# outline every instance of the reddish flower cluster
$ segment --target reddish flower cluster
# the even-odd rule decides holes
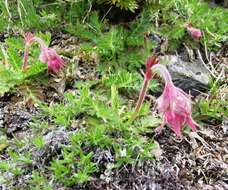
[[[186,28],[189,34],[194,40],[199,41],[202,36],[202,34],[201,30],[198,29],[193,27],[191,23],[190,23],[186,25]]]
[[[64,62],[54,49],[50,48],[47,47],[42,39],[35,36],[31,33],[27,33],[24,35],[25,45],[25,49],[23,61],[23,70],[26,70],[27,66],[28,57],[28,53],[30,45],[34,42],[38,42],[40,44],[41,52],[40,57],[39,57],[41,62],[46,63],[47,63],[48,67],[48,71],[56,73],[57,72],[64,67]]]
[[[161,126],[156,129],[156,131],[160,131],[167,123],[179,138],[181,135],[181,130],[184,124],[186,124],[195,132],[197,124],[194,121],[191,116],[192,111],[191,110],[191,100],[189,95],[188,95],[182,90],[174,85],[172,81],[171,77],[166,67],[160,64],[158,58],[155,56],[148,58],[146,65],[146,72],[143,85],[136,107],[132,120],[134,120],[140,110],[140,109],[145,97],[149,82],[152,77],[152,72],[160,74],[165,81],[165,85],[164,90],[162,94],[157,100],[157,107],[159,111],[163,116],[163,122]]]
[[[156,130],[159,130],[164,127],[165,124],[168,124],[175,133],[177,136],[181,136],[181,130],[183,126],[183,125],[187,124],[193,131],[196,131],[196,127],[197,125],[194,121],[191,116],[192,111],[191,108],[191,100],[189,95],[179,88],[175,86],[174,85],[172,81],[171,77],[166,67],[160,64],[159,64],[152,66],[152,71],[157,72],[161,75],[165,82],[165,85],[164,90],[162,94],[157,100],[157,105],[159,112],[163,114],[163,121],[162,125]]]
[[[40,60],[41,62],[49,64],[48,65],[48,71],[53,72],[57,72],[62,69],[63,65],[64,67],[64,62],[56,52],[55,50],[50,48],[44,47],[41,48]]]

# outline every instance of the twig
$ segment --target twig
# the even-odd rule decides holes
[[[92,4],[90,0],[88,1],[89,3],[89,7],[90,5],[89,9],[86,14],[82,21],[82,23],[85,23],[86,18],[88,17],[90,13],[92,8]]]
[[[5,0],[5,4],[4,2],[5,6],[5,7],[9,17],[8,21],[9,21],[7,28],[8,31],[9,29],[9,24],[11,21],[12,16],[9,10],[8,1],[9,0]]]
[[[85,24],[90,27],[94,32],[97,32],[97,30],[92,26],[88,23]]]
[[[222,75],[223,75],[225,70],[223,66],[222,70],[219,75],[216,79],[216,80],[213,84],[212,90],[213,88],[218,82],[222,77]]]
[[[22,14],[20,6],[20,3],[26,14],[26,11],[23,4],[20,0],[17,0],[17,8],[18,12],[21,22],[22,26],[24,26],[24,23],[22,18]]]
[[[156,28],[159,28],[159,24],[158,23],[159,15],[157,11],[155,14],[155,24]]]
[[[193,59],[193,54],[192,49],[191,51],[185,43],[183,43],[183,44],[187,51],[189,58],[190,61],[194,60]]]
[[[204,45],[206,58],[209,62],[209,59],[208,54],[206,41],[205,36],[203,31],[204,43]]]
[[[101,21],[102,23],[103,21],[109,12],[111,11],[112,7],[113,6],[111,6],[102,18]]]
[[[214,67],[212,63],[212,54],[210,52],[209,62],[208,62],[211,67],[211,68],[216,75],[218,75],[218,73]]]
[[[217,78],[213,72],[211,71],[203,60],[200,52],[198,48],[197,53],[200,60],[204,66],[211,74],[214,78]]]

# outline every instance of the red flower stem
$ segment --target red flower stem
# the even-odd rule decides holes
[[[148,79],[144,79],[144,81],[142,89],[141,88],[139,99],[138,99],[134,113],[131,118],[130,121],[136,120],[135,119],[137,116],[141,108],[143,102],[145,98],[146,93],[148,88],[149,81]]]
[[[29,46],[27,45],[25,45],[24,55],[23,60],[22,71],[25,71],[27,69],[27,65],[29,64],[27,64],[28,60],[29,48]]]

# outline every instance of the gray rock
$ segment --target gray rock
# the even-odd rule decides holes
[[[3,124],[4,123],[3,118],[4,120],[3,108],[0,108],[0,128],[3,128],[4,127]]]
[[[168,56],[161,57],[161,61],[166,63],[168,69],[172,77],[174,84],[185,91],[186,93],[190,92],[192,96],[196,96],[200,94],[200,92],[204,92],[208,90],[208,87],[210,80],[211,77],[209,72],[200,61],[196,61],[192,63],[181,60],[178,56],[172,55],[166,55]]]
[[[4,108],[5,104],[0,100],[0,128],[4,128]]]

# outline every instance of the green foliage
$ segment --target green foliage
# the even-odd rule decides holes
[[[166,0],[162,0],[157,3],[151,5],[151,13],[162,23],[157,30],[157,32],[168,38],[170,42],[171,47],[177,48],[180,41],[185,39],[186,33],[184,27],[186,23],[192,23],[194,27],[201,29],[204,33],[204,37],[201,41],[202,44],[206,43],[208,48],[212,50],[217,50],[221,46],[221,42],[225,42],[227,39],[226,33],[228,29],[228,25],[226,24],[228,21],[228,13],[227,9],[219,8],[221,7],[210,8],[208,3],[196,0],[177,0],[179,1],[173,0],[168,1]]]
[[[55,25],[56,21],[55,13],[48,13],[44,10],[39,12],[40,14],[37,13],[37,8],[40,4],[41,2],[42,1],[38,0],[33,3],[33,1],[29,0],[14,0],[12,1],[1,1],[0,4],[0,12],[2,12],[2,16],[0,20],[0,31],[2,31],[6,29],[11,29],[15,30],[19,27],[26,28],[35,28],[40,29],[40,30],[45,28],[52,27]]]
[[[102,83],[106,86],[108,87],[112,87],[114,85],[119,89],[123,89],[127,91],[128,90],[135,90],[140,91],[143,80],[143,78],[137,73],[131,73],[126,70],[120,70],[114,73],[110,73],[107,75],[103,75],[102,79]],[[153,80],[151,80],[149,85],[149,89],[152,91],[156,92],[157,91],[159,86],[158,85],[157,81]]]
[[[52,160],[49,170],[53,172],[55,180],[69,187],[76,184],[88,181],[94,173],[100,169],[94,159],[94,149],[110,150],[115,159],[115,167],[120,167],[124,164],[134,164],[141,159],[151,159],[151,154],[150,152],[153,147],[153,141],[144,136],[143,130],[138,130],[144,126],[140,125],[137,129],[128,124],[127,120],[131,114],[131,111],[126,111],[126,106],[122,100],[114,80],[113,83],[109,89],[110,92],[108,97],[103,94],[96,93],[90,90],[90,85],[86,82],[77,85],[78,95],[74,95],[71,93],[65,93],[65,101],[51,105],[50,107],[43,106],[44,111],[50,118],[55,126],[64,126],[68,128],[75,127],[75,120],[79,115],[83,115],[83,118],[85,127],[79,129],[71,135],[69,144],[63,146],[62,153],[62,157]],[[148,114],[149,108],[149,104],[139,113],[144,115]],[[110,98],[110,104],[104,103],[108,101]]]
[[[123,41],[123,28],[121,27],[112,27],[108,32],[104,32],[104,23],[103,23],[99,20],[98,15],[95,11],[91,16],[87,24],[85,25],[86,24],[77,23],[77,25],[76,26],[70,25],[66,30],[71,33],[80,37],[83,39],[91,41],[91,46],[96,46],[96,50],[95,48],[92,49],[94,49],[105,58],[108,59],[113,59],[116,55],[117,51],[122,51],[124,46]],[[82,46],[83,48],[83,43]]]
[[[77,24],[77,34],[83,35],[91,40],[94,39],[84,27],[91,27],[90,29],[94,32],[100,35],[101,29],[97,30],[100,26],[95,25],[100,22],[94,15],[90,16],[92,7],[98,4],[107,4],[111,6],[115,6],[125,10],[129,10],[133,12],[136,10],[143,10],[141,17],[138,21],[133,23],[131,30],[132,34],[128,35],[127,44],[137,44],[142,43],[142,35],[131,35],[140,29],[158,33],[168,38],[170,43],[170,49],[178,47],[181,40],[186,40],[186,34],[184,26],[187,23],[191,23],[196,27],[200,29],[204,32],[204,37],[201,41],[201,43],[205,43],[210,49],[215,50],[221,46],[221,42],[225,42],[227,39],[226,31],[228,30],[227,21],[228,23],[228,11],[220,7],[211,8],[208,3],[196,0],[169,0],[171,1],[163,0],[158,1],[156,0],[141,1],[143,0],[95,0],[91,1],[87,0],[79,1],[70,0],[66,1],[59,1],[52,3],[47,1],[37,0],[35,2],[23,0],[14,1],[0,1],[0,11],[2,15],[0,19],[0,30],[5,30],[10,28],[17,29],[17,27],[27,28],[34,28],[42,30],[57,26],[66,21],[74,25]],[[85,26],[86,19],[89,25]],[[83,22],[79,24],[79,20],[83,20]],[[88,22],[87,17],[90,21]],[[68,10],[66,14],[66,9]]]
[[[120,7],[122,9],[129,10],[133,12],[136,10],[134,9],[137,9],[139,5],[138,4],[138,0],[95,0],[99,3],[105,3],[116,6],[116,7]]]
[[[143,8],[145,9],[141,12],[140,16],[136,22],[132,22],[132,23],[130,26],[130,31],[129,31],[127,36],[126,37],[126,44],[129,46],[143,46],[144,44],[144,33],[148,31],[151,27],[151,22],[152,16],[151,18],[151,13],[150,9],[146,8]]]
[[[100,58],[100,62],[98,70],[103,73],[111,68],[114,69],[119,69],[119,67],[131,70],[141,67],[141,65],[145,63],[146,58],[151,54],[151,50],[154,44],[148,43],[148,49],[142,48],[144,44],[144,33],[150,25],[150,20],[146,19],[149,16],[150,12],[146,9],[140,16],[136,22],[132,23],[129,30],[121,26],[109,26],[109,30],[107,30],[106,23],[99,20],[97,12],[92,12],[91,15],[86,22],[86,24],[78,22],[75,26],[71,24],[65,30],[70,33],[79,37],[84,41],[87,42],[81,43],[79,53],[85,52],[89,54],[92,52],[96,52]]]
[[[91,0],[77,1],[73,0],[61,1],[50,1],[38,0],[32,1],[20,0],[16,1],[0,1],[0,8],[1,15],[0,22],[0,31],[23,29],[29,30],[33,29],[40,30],[64,28],[65,32],[77,36],[80,48],[75,51],[86,65],[83,55],[90,56],[94,54],[98,55],[98,61],[94,61],[97,66],[96,71],[103,76],[99,79],[92,81],[76,81],[77,86],[72,88],[64,94],[63,100],[59,102],[45,103],[40,103],[39,107],[43,112],[30,123],[31,134],[23,140],[1,138],[0,142],[5,158],[0,160],[0,184],[6,184],[11,188],[14,184],[14,180],[22,175],[31,176],[24,184],[27,189],[53,189],[56,183],[66,187],[71,187],[78,184],[83,184],[104,171],[106,166],[100,164],[97,158],[97,152],[108,152],[112,160],[108,162],[113,170],[127,165],[134,165],[138,162],[152,159],[151,151],[154,147],[154,141],[151,137],[153,128],[158,126],[161,121],[149,115],[151,106],[149,102],[144,103],[139,114],[139,118],[131,125],[128,121],[133,111],[134,101],[129,101],[129,96],[136,101],[144,77],[138,73],[145,63],[146,58],[151,54],[151,50],[157,45],[154,41],[149,42],[145,49],[144,34],[148,32],[157,34],[168,39],[170,48],[176,50],[182,42],[193,44],[183,25],[190,22],[205,33],[200,42],[213,50],[220,46],[221,42],[227,40],[227,10],[218,7],[210,9],[207,4],[196,0],[159,0],[150,0],[146,1],[134,0]],[[34,45],[31,49],[29,59],[30,69],[25,72],[21,72],[22,59],[24,46],[22,38],[9,37],[1,44],[0,59],[0,95],[20,85],[33,83],[36,76],[44,71],[46,66],[38,61],[39,49]],[[228,115],[226,107],[227,101],[218,97],[219,88],[215,87],[211,90],[212,98],[199,101],[198,105],[199,111],[198,117],[210,118],[221,121]],[[130,11],[140,10],[139,15],[131,22],[118,25],[110,25],[105,18],[101,20],[99,10],[95,11],[93,6],[97,3],[106,4]],[[66,142],[58,142],[60,149],[57,153],[50,154],[44,165],[33,165],[35,160],[33,152],[39,152],[46,151],[46,144],[43,135],[51,131],[65,129],[64,133],[67,137]],[[149,89],[154,92],[159,88],[158,83],[152,79]],[[50,34],[40,35],[49,43],[50,39]],[[145,3],[149,3],[148,7],[139,7]]]
[[[201,99],[197,104],[198,109],[199,107],[198,114],[200,119],[204,121],[211,120],[212,120],[216,121],[220,123],[222,122],[224,118],[228,117],[228,111],[227,106],[228,100],[227,91],[226,93],[227,86],[226,84],[222,85],[217,83],[218,81],[212,83],[210,91],[210,96],[204,99]]]
[[[51,164],[50,170],[54,171],[55,179],[62,183],[66,186],[70,186],[79,183],[83,183],[89,180],[89,174],[90,174],[96,171],[96,169],[95,165],[91,160],[92,156],[92,152],[85,154],[80,149],[80,144],[83,143],[83,139],[80,140],[79,138],[83,137],[81,133],[79,132],[80,133],[72,137],[73,141],[71,145],[65,148],[63,152],[63,158],[58,160],[54,160]],[[75,158],[77,161],[77,163],[75,163]],[[76,138],[79,141],[75,141]]]
[[[109,4],[110,6],[114,6],[124,10],[134,12],[138,9],[144,5],[148,5],[148,4],[157,2],[159,0],[95,0],[96,3],[101,4]]]
[[[228,102],[224,102],[220,100],[216,99],[213,99],[209,100],[201,100],[198,104],[198,106],[200,110],[200,114],[203,120],[208,120],[209,118],[214,119],[215,119],[221,122],[223,117],[226,116],[228,116],[227,108],[226,107],[226,103]]]
[[[43,175],[42,175],[37,171],[33,171],[32,174],[31,178],[28,183],[29,183],[29,189],[34,190],[51,190],[54,188],[48,183],[48,179]]]
[[[8,149],[7,155],[8,154],[10,158],[10,162],[7,160],[0,160],[0,173],[2,177],[0,177],[0,182],[2,182],[4,184],[9,184],[12,179],[12,177],[8,177],[4,175],[6,174],[10,174],[15,177],[22,175],[26,172],[23,168],[22,166],[27,166],[31,164],[32,162],[30,152],[22,153]]]
[[[38,136],[34,138],[36,139],[33,140],[33,144],[38,148],[40,149],[44,147],[45,143],[43,137],[42,136]]]
[[[136,73],[131,73],[125,70],[121,70],[113,74],[111,73],[108,75],[103,75],[102,80],[105,86],[110,87],[113,85],[114,85],[119,88],[128,88],[139,89],[138,83],[139,77],[140,76]]]

